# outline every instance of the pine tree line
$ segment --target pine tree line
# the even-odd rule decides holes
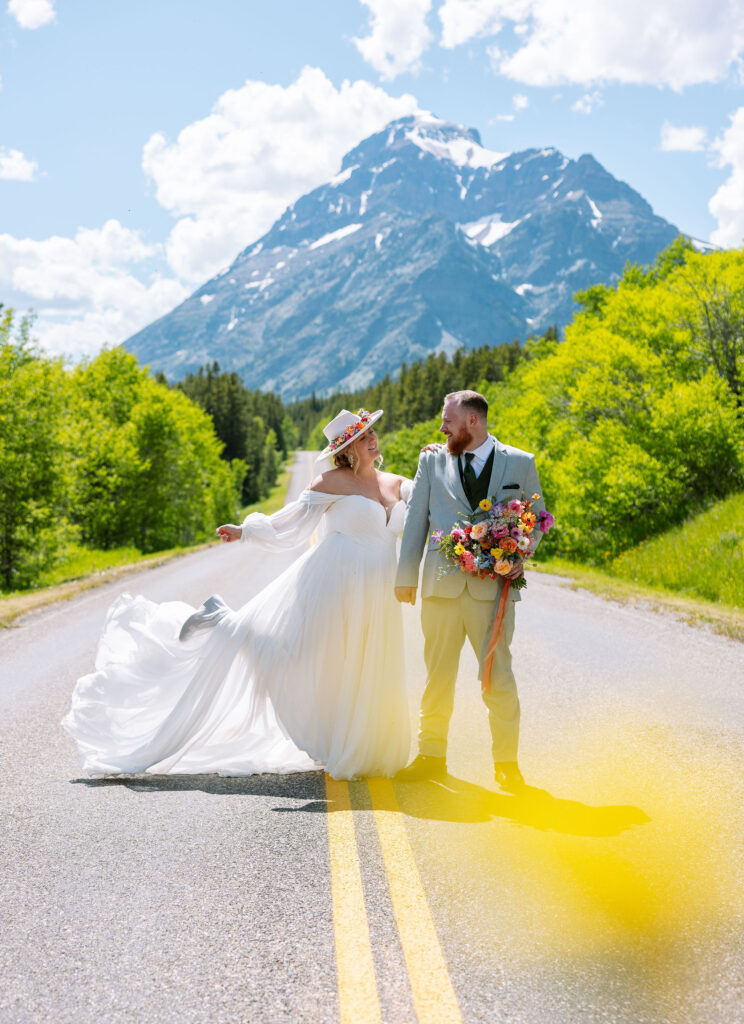
[[[297,428],[299,445],[310,448],[323,446],[322,428],[342,407],[354,411],[361,407],[371,410],[382,408],[386,414],[379,422],[380,433],[389,433],[431,418],[440,412],[444,396],[450,392],[469,388],[477,389],[482,382],[496,383],[502,381],[517,365],[524,356],[524,349],[518,341],[492,346],[485,345],[473,350],[459,349],[450,357],[441,352],[408,365],[404,363],[397,378],[387,374],[380,382],[353,392],[338,392],[324,398],[312,397],[286,405],[286,410]],[[557,339],[557,330],[554,326],[546,332],[545,339]]]
[[[242,501],[244,505],[252,504],[266,497],[277,478],[280,465],[297,446],[297,432],[279,395],[248,389],[236,372],[221,372],[218,361],[214,361],[174,385],[211,416],[217,436],[224,445],[222,457],[229,461],[237,459],[245,462],[247,468],[242,485]]]

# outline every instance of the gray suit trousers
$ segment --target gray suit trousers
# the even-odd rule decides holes
[[[458,597],[425,597],[422,602],[422,625],[425,642],[424,654],[427,673],[427,680],[420,711],[419,750],[421,754],[439,757],[446,756],[448,728],[453,709],[455,685],[462,647],[467,637],[482,667],[486,653],[495,611],[494,600],[476,600],[466,587]],[[515,603],[508,600],[502,637],[497,647],[492,673],[490,693],[482,695],[488,711],[492,743],[492,753],[494,762],[517,761],[520,709],[515,679],[512,670],[510,646],[515,625]]]

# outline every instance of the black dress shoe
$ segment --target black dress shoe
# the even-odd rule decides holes
[[[525,782],[520,770],[516,761],[513,762],[499,762],[495,763],[495,780],[500,789],[505,792],[512,793],[517,793],[525,789]]]
[[[421,781],[444,778],[447,774],[446,757],[436,757],[419,754],[408,766],[396,774],[395,780],[401,782],[408,782]]]

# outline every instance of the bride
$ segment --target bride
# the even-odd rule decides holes
[[[210,597],[198,611],[181,601],[156,604],[140,596],[121,595],[109,609],[93,673],[78,679],[63,726],[76,741],[84,771],[91,775],[216,773],[230,776],[324,770],[337,779],[394,774],[408,761],[409,721],[404,685],[401,611],[394,598],[395,542],[402,529],[411,481],[375,468],[380,455],[374,425],[383,412],[341,411],[324,430],[329,443],[318,460],[331,458],[335,467],[323,472],[299,498],[270,517],[254,512],[239,526],[225,524],[216,531],[227,543],[239,540],[270,550],[284,550],[308,540],[318,529],[323,538],[244,606],[233,612],[218,595]]]

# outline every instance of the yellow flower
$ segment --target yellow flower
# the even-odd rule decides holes
[[[492,506],[491,501],[487,498],[480,501],[479,506],[483,511],[487,512],[491,510]]]
[[[540,494],[536,493],[532,495],[532,500],[539,500],[541,496]]]
[[[492,555],[496,559],[500,559],[503,554],[503,550],[499,547],[495,547],[490,550],[491,557]]]
[[[455,547],[455,552],[458,556],[459,555],[463,554],[465,551],[465,547],[461,544],[463,543],[458,543]]]

